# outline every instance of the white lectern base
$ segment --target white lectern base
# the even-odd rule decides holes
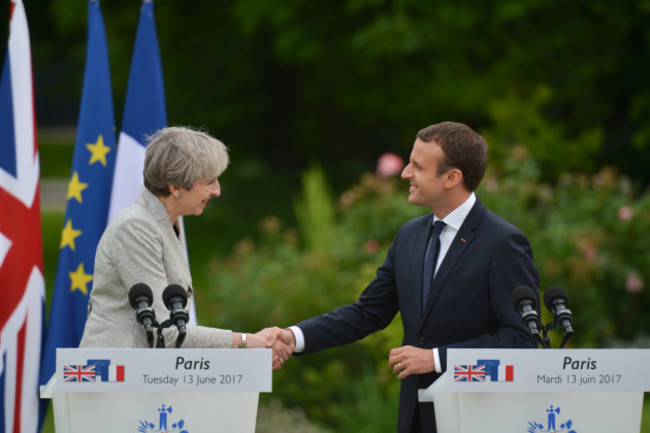
[[[636,433],[640,432],[644,392],[591,392],[579,393],[567,392],[557,393],[535,392],[450,392],[446,390],[448,374],[444,374],[425,391],[420,393],[420,401],[433,401],[436,415],[436,424],[438,433],[483,433],[528,432],[534,433],[551,432],[569,432],[573,430],[578,432],[607,433],[615,432]]]
[[[260,392],[271,392],[272,349],[168,349],[162,350],[140,349],[58,349],[55,375],[41,391],[41,398],[52,398],[56,433],[216,433],[254,433]]]
[[[250,433],[255,432],[259,393],[253,392],[219,393],[61,393],[53,392],[52,397],[56,433],[100,433],[133,432],[151,433],[163,431],[180,433],[184,430],[194,433],[235,432]]]

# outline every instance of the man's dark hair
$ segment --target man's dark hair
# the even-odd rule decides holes
[[[438,176],[453,168],[459,169],[463,175],[463,184],[468,191],[475,191],[483,178],[487,166],[488,146],[484,138],[466,125],[454,122],[443,122],[426,127],[417,133],[417,138],[426,143],[434,141],[442,148],[445,156],[438,169]]]

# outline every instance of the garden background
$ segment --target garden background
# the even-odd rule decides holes
[[[530,237],[541,278],[541,290],[556,284],[568,291],[577,329],[571,347],[647,347],[650,343],[650,258],[650,148],[650,1],[562,0],[411,0],[350,0],[336,3],[298,0],[237,0],[184,2],[159,0],[155,8],[170,124],[203,127],[228,144],[233,162],[221,179],[223,194],[199,217],[186,217],[190,258],[201,324],[251,332],[271,325],[286,326],[356,299],[378,267],[398,226],[427,210],[408,205],[406,181],[376,171],[378,158],[388,151],[406,160],[418,129],[445,120],[465,122],[485,136],[490,144],[490,168],[477,194],[488,207],[520,227]],[[258,431],[301,431],[374,432],[395,431],[398,384],[387,365],[387,352],[402,341],[398,319],[384,331],[352,345],[290,360],[274,377],[274,393],[263,396]],[[66,201],[55,194],[69,177],[85,56],[86,4],[54,0],[25,3],[31,34],[43,193],[43,228],[48,301],[53,283]],[[102,3],[109,45],[117,125],[120,121],[140,1],[113,0]],[[6,16],[2,16],[2,39],[6,40]],[[641,431],[650,431],[649,414]]]

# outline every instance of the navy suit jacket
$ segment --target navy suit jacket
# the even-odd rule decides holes
[[[491,212],[477,199],[454,239],[435,276],[424,312],[422,306],[422,279],[424,258],[431,229],[433,213],[409,221],[401,227],[395,237],[382,266],[378,268],[377,275],[355,302],[318,317],[299,323],[305,339],[304,354],[342,345],[358,340],[389,325],[399,310],[404,330],[403,344],[424,348],[438,347],[443,371],[446,367],[447,348],[515,348],[538,347],[532,341],[511,301],[511,292],[520,285],[531,287],[538,293],[539,276],[533,261],[531,246],[522,232],[513,225]],[[410,433],[413,422],[421,422],[423,432],[436,432],[432,403],[418,405],[417,388],[426,388],[440,375],[435,373],[405,377],[401,385],[397,433]]]

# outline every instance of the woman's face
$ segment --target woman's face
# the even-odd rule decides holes
[[[208,181],[200,179],[195,182],[191,189],[187,190],[183,189],[179,203],[182,215],[201,215],[209,200],[213,197],[218,197],[221,193],[219,181],[216,178],[212,180]]]

